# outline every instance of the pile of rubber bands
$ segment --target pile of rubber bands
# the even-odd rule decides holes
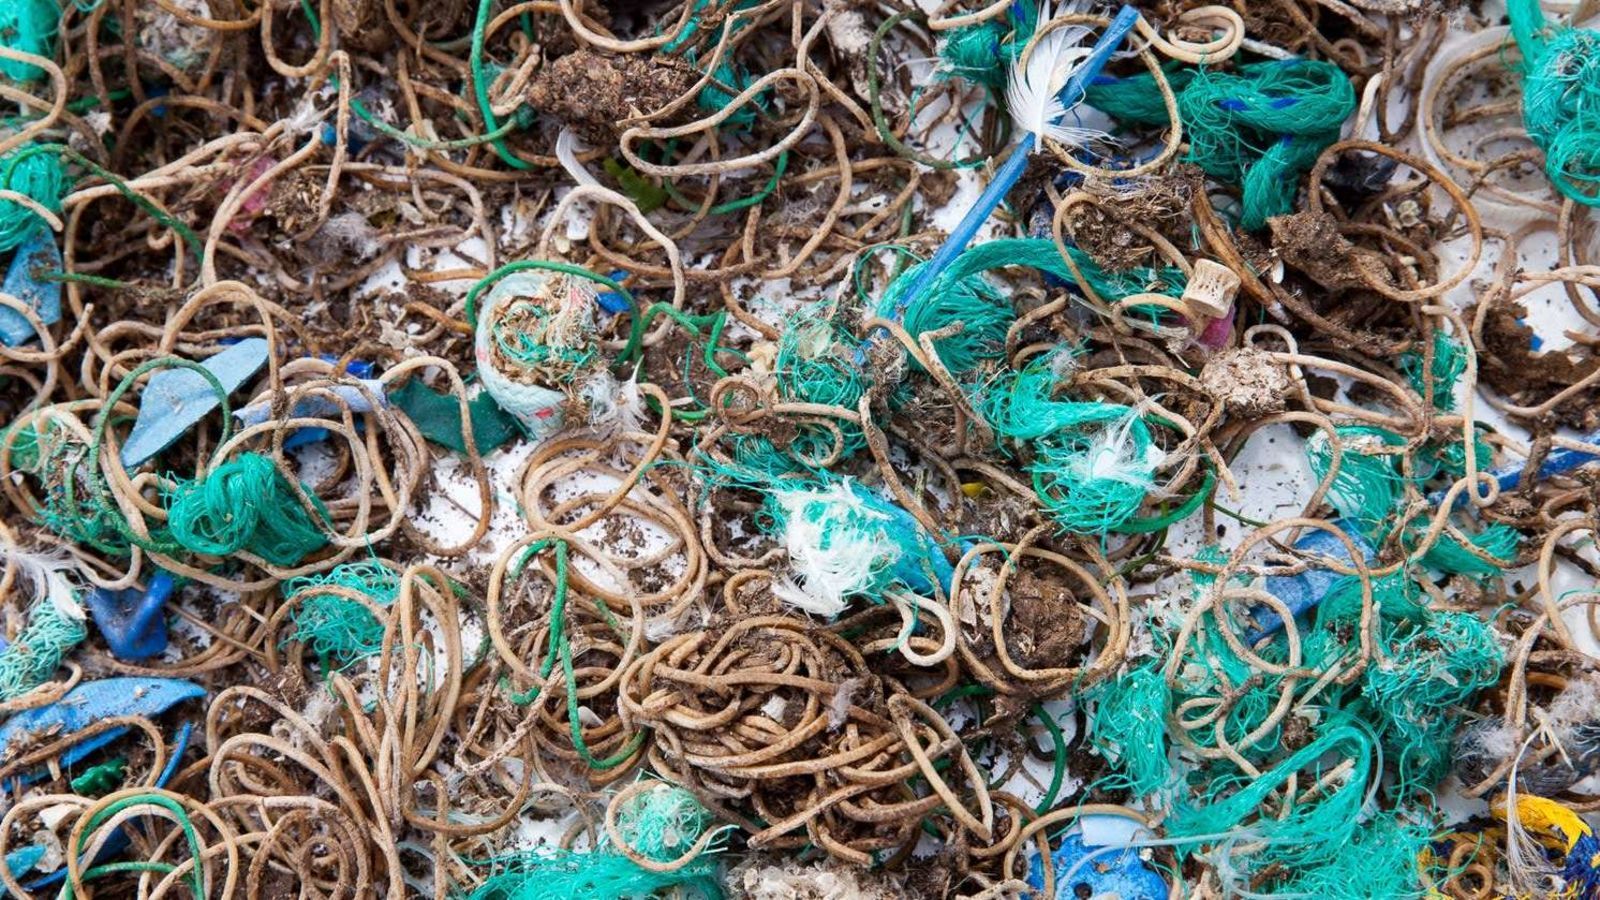
[[[1600,7],[1517,0],[1144,0],[1124,6],[1079,0],[0,0],[0,896],[61,897],[782,900],[1600,897],[1600,228]]]

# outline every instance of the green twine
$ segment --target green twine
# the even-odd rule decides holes
[[[979,274],[982,270],[1015,264],[991,249],[992,243],[978,245],[966,251],[911,304],[904,310],[903,325],[912,338],[959,322],[963,327],[959,333],[934,340],[933,346],[942,364],[953,374],[959,376],[977,369],[983,362],[1003,357],[1006,333],[1016,316],[1007,297]],[[928,263],[923,262],[909,268],[892,282],[878,303],[877,315],[892,318],[904,292]]]
[[[497,860],[503,867],[469,895],[468,900],[566,900],[580,897],[589,900],[619,900],[659,896],[670,888],[676,896],[721,900],[718,854],[721,848],[715,842],[685,865],[667,872],[651,871],[631,861],[622,851],[607,845],[592,850],[542,849]],[[689,852],[715,822],[709,812],[684,788],[662,782],[632,796],[617,813],[617,832],[634,852],[656,862],[671,862]]]
[[[1447,573],[1474,576],[1491,576],[1503,572],[1515,559],[1521,539],[1520,533],[1503,523],[1496,523],[1469,537],[1469,543],[1479,551],[1493,558],[1494,562],[1483,559],[1463,545],[1460,541],[1448,532],[1442,532],[1437,540],[1422,557],[1422,563]]]
[[[1397,768],[1395,793],[1402,798],[1419,791],[1428,791],[1448,773],[1451,761],[1451,741],[1463,721],[1461,712],[1479,691],[1498,683],[1505,656],[1492,629],[1478,617],[1466,612],[1443,611],[1430,613],[1420,620],[1383,621],[1377,657],[1364,671],[1362,697],[1377,715],[1371,716],[1387,756]]]
[[[1226,867],[1244,876],[1267,870],[1308,870],[1329,864],[1342,846],[1354,840],[1374,763],[1374,740],[1366,728],[1353,721],[1337,721],[1303,747],[1253,778],[1241,772],[1209,778],[1196,800],[1179,796],[1166,823],[1169,836],[1177,838],[1237,832],[1248,828],[1250,842],[1263,841],[1267,846],[1246,856],[1230,857]],[[1282,788],[1292,774],[1305,773],[1299,784],[1307,785],[1346,759],[1353,765],[1348,774],[1306,800],[1299,800],[1299,790],[1280,802],[1281,810],[1273,815],[1261,814],[1268,796]]]
[[[116,558],[128,556],[131,545],[118,526],[119,522],[113,507],[95,500],[85,472],[95,454],[90,444],[77,440],[74,434],[44,415],[21,426],[12,442],[12,462],[15,469],[38,479],[42,486],[41,504],[33,513],[35,521],[56,535]]]
[[[67,187],[67,179],[60,157],[54,153],[38,152],[36,144],[27,144],[0,158],[0,187],[28,197],[55,214],[61,212],[61,201]],[[36,212],[13,200],[3,198],[0,202],[0,252],[9,252],[22,244],[36,228],[45,227],[43,221]]]
[[[1378,811],[1350,832],[1348,843],[1334,848],[1329,858],[1317,865],[1290,873],[1273,883],[1272,891],[1278,895],[1292,897],[1313,897],[1319,900],[1419,900],[1442,896],[1429,888],[1425,875],[1438,876],[1438,866],[1425,866],[1421,858],[1431,844],[1435,829],[1429,822],[1406,819],[1398,812]]]
[[[1190,148],[1187,158],[1211,176],[1242,187],[1241,227],[1250,230],[1262,228],[1269,217],[1291,213],[1299,177],[1310,169],[1323,150],[1339,138],[1341,125],[1356,108],[1356,98],[1347,76],[1331,62],[1295,59],[1244,64],[1229,74],[1189,66],[1166,73],[1176,93],[1178,111]],[[1085,101],[1121,122],[1154,127],[1167,124],[1168,115],[1153,75],[1143,74],[1089,86]]]
[[[1060,401],[1052,398],[1071,356],[1058,350],[992,388],[981,404],[985,416],[1001,441],[1028,442],[1033,457],[1028,466],[1038,499],[1062,528],[1077,534],[1104,534],[1133,519],[1154,484],[1154,469],[1163,455],[1154,445],[1148,423],[1131,407],[1113,403]]]
[[[0,44],[12,50],[47,58],[55,57],[55,44],[61,12],[54,0],[5,0],[0,6]],[[26,83],[43,76],[43,71],[37,66],[22,61],[8,59],[0,61],[0,74],[15,82]]]
[[[1432,401],[1436,409],[1443,412],[1453,411],[1456,406],[1455,388],[1466,371],[1468,361],[1465,346],[1442,330],[1436,330],[1433,336],[1432,363],[1427,372],[1431,377],[1433,395]],[[1400,369],[1418,394],[1425,394],[1426,382],[1424,375],[1424,355],[1417,351],[1407,351],[1400,356]]]
[[[1088,721],[1088,741],[1120,773],[1102,783],[1110,790],[1127,790],[1141,798],[1159,791],[1170,783],[1174,771],[1168,754],[1167,717],[1173,699],[1159,662],[1153,661],[1089,689],[1088,698],[1096,705]]]
[[[853,360],[854,337],[833,321],[802,311],[789,319],[781,333],[774,365],[774,376],[781,394],[787,400],[856,409],[870,382],[868,375]],[[785,449],[787,455],[805,465],[827,458],[832,450],[833,432],[819,425],[801,425],[799,433]],[[866,446],[864,433],[858,424],[840,420],[839,427],[845,441],[839,452],[848,456]]]
[[[305,599],[291,614],[294,629],[289,639],[300,643],[322,658],[343,666],[376,653],[381,649],[385,625],[362,603],[336,593],[320,592]],[[284,597],[290,598],[305,592],[327,587],[345,588],[365,596],[381,607],[390,605],[399,593],[399,578],[391,569],[374,560],[339,565],[325,573],[295,577],[284,582],[281,587]]]
[[[1523,57],[1523,122],[1531,141],[1545,153],[1545,173],[1560,194],[1586,206],[1600,206],[1600,31],[1548,25],[1537,0],[1509,0],[1507,6],[1513,35]]]
[[[630,848],[641,855],[657,862],[670,862],[685,854],[706,830],[714,826],[714,818],[689,791],[677,785],[660,782],[648,790],[635,793],[617,812],[617,829]]]
[[[222,558],[241,551],[247,551],[276,566],[296,565],[308,554],[328,544],[328,538],[315,523],[270,458],[249,451],[213,469],[204,480],[181,483],[168,494],[168,527],[173,538],[190,552]],[[319,519],[327,520],[327,511],[314,499]]]
[[[0,653],[0,702],[9,701],[26,694],[48,681],[59,667],[65,655],[86,638],[87,629],[83,619],[67,615],[48,597],[35,602],[30,614],[28,624],[16,640]]]
[[[1407,481],[1396,466],[1397,456],[1384,450],[1404,446],[1404,439],[1390,431],[1372,426],[1341,426],[1335,429],[1343,450],[1338,469],[1324,499],[1337,510],[1340,516],[1358,523],[1363,534],[1370,538],[1381,538],[1393,524],[1393,514],[1405,497]],[[1332,466],[1332,445],[1326,432],[1318,431],[1307,440],[1305,450],[1311,468],[1318,481],[1325,479]]]

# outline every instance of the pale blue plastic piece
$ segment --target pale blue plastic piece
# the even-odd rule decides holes
[[[154,372],[141,395],[139,412],[132,431],[120,452],[120,461],[127,468],[138,466],[172,444],[219,405],[220,399],[210,383],[199,373],[183,368],[165,368]],[[200,364],[214,375],[228,393],[236,390],[264,366],[269,353],[267,340],[248,337]]]
[[[357,414],[388,406],[383,381],[362,379],[360,387],[348,384],[334,385],[327,389],[343,401],[343,405],[322,393],[301,397],[288,415],[295,418],[318,418],[339,419],[344,407]],[[269,419],[271,410],[271,398],[265,398],[235,411],[234,415],[241,425],[247,427],[261,424]]]
[[[63,261],[53,235],[47,228],[32,233],[17,249],[11,261],[0,290],[30,306],[44,324],[49,325],[60,321],[62,286],[59,282],[37,280],[35,272],[63,270]],[[0,342],[8,346],[18,346],[34,338],[37,332],[24,315],[8,307],[0,307]]]

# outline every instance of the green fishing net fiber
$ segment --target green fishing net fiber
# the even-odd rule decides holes
[[[1291,213],[1299,177],[1310,169],[1321,152],[1339,138],[1341,125],[1356,109],[1355,91],[1338,65],[1321,61],[1294,59],[1242,64],[1230,73],[1188,66],[1165,73],[1176,94],[1178,113],[1191,149],[1186,158],[1214,177],[1242,187],[1240,225],[1247,230],[1260,229],[1269,217]],[[1122,122],[1145,126],[1164,126],[1169,118],[1154,76],[1145,74],[1090,85],[1085,102]]]
[[[27,693],[49,680],[59,667],[65,655],[85,639],[87,632],[84,620],[64,614],[48,597],[36,603],[30,612],[29,621],[17,640],[0,653],[0,701],[9,701]]]
[[[47,58],[53,58],[61,11],[55,0],[4,0],[0,5],[0,44],[9,49]],[[43,72],[39,67],[22,61],[0,59],[0,74],[16,82],[30,82],[42,76]]]
[[[328,543],[327,537],[308,514],[270,458],[248,451],[214,468],[203,480],[182,482],[168,495],[168,528],[173,538],[190,552],[223,558],[244,549],[275,565],[292,566]],[[326,521],[326,511],[318,505],[319,516]]]
[[[1397,468],[1397,456],[1385,450],[1403,446],[1405,442],[1400,436],[1384,429],[1371,426],[1341,426],[1335,429],[1342,451],[1338,467],[1324,499],[1337,510],[1341,517],[1356,522],[1363,534],[1370,538],[1380,538],[1391,525],[1394,512],[1404,498],[1408,481]],[[1318,431],[1307,440],[1305,450],[1312,472],[1319,481],[1326,478],[1333,465],[1333,446],[1326,432]]]
[[[774,375],[781,394],[788,400],[834,406],[854,411],[869,385],[868,374],[852,359],[854,339],[832,321],[802,312],[788,320],[781,334],[774,363]],[[826,458],[833,442],[833,432],[820,426],[802,425],[798,436],[790,444],[791,453],[806,461]],[[839,424],[844,442],[841,452],[847,455],[865,447],[865,436],[859,425],[842,420]]]
[[[1453,411],[1457,402],[1455,388],[1466,371],[1468,362],[1466,349],[1461,343],[1445,332],[1435,330],[1432,341],[1433,360],[1428,369],[1433,385],[1433,403],[1438,410],[1446,412]],[[1420,395],[1424,389],[1424,354],[1415,350],[1402,353],[1399,367],[1413,389]]]
[[[1173,699],[1159,663],[1151,662],[1093,687],[1087,695],[1095,705],[1088,722],[1088,740],[1119,774],[1102,783],[1111,790],[1125,789],[1140,797],[1148,796],[1168,786],[1174,773],[1169,755],[1166,717]]]
[[[287,579],[280,587],[284,596],[289,599],[305,592],[318,591],[299,603],[290,615],[294,627],[290,637],[323,658],[345,665],[378,652],[382,645],[384,625],[372,611],[361,603],[346,596],[318,589],[330,587],[342,588],[364,595],[381,607],[392,604],[399,591],[399,579],[395,572],[375,560],[340,565],[325,573]]]
[[[1512,32],[1523,58],[1523,124],[1532,142],[1545,153],[1545,173],[1560,194],[1587,206],[1600,206],[1600,31],[1548,25],[1537,0],[1509,0],[1507,6]]]
[[[61,201],[67,186],[67,177],[59,156],[30,143],[0,158],[0,187],[27,197],[54,213],[61,212]],[[35,211],[11,199],[0,199],[0,252],[10,251],[22,244],[35,229],[47,227]]]
[[[1154,469],[1164,456],[1154,445],[1149,426],[1134,409],[1117,403],[1053,400],[1065,361],[1058,351],[1008,379],[990,386],[987,395],[976,399],[1003,446],[1009,441],[1026,442],[1031,455],[1028,467],[1037,497],[1052,517],[1064,530],[1082,534],[1104,534],[1133,518],[1154,485]]]
[[[604,846],[588,851],[557,849],[535,851],[500,861],[503,869],[485,880],[468,900],[568,900],[572,898],[615,900],[661,896],[658,892],[674,890],[673,896],[719,900],[722,896],[714,846],[709,848],[679,868],[666,872],[651,871],[638,865],[614,847]],[[660,863],[672,862],[688,853],[715,821],[689,791],[675,785],[659,783],[632,796],[617,813],[617,831],[635,853]]]

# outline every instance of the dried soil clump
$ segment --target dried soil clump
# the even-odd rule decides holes
[[[655,111],[686,93],[700,77],[690,66],[671,58],[643,58],[638,55],[619,56],[581,49],[550,62],[531,82],[527,96],[530,105],[570,126],[591,145],[610,144],[623,129],[617,125],[621,119]]]
[[[1535,406],[1594,373],[1600,361],[1592,357],[1575,358],[1576,351],[1555,351],[1538,353],[1533,350],[1534,330],[1522,321],[1521,306],[1502,302],[1493,305],[1486,313],[1483,330],[1484,352],[1479,355],[1479,375],[1496,390],[1520,406]],[[1550,415],[1555,423],[1587,431],[1600,427],[1600,389],[1588,388],[1556,405]]]
[[[1291,215],[1274,217],[1268,220],[1273,245],[1283,261],[1329,292],[1363,289],[1371,283],[1387,284],[1393,280],[1380,257],[1353,244],[1340,233],[1336,220],[1328,214],[1306,210]],[[1368,274],[1363,280],[1362,271]]]

